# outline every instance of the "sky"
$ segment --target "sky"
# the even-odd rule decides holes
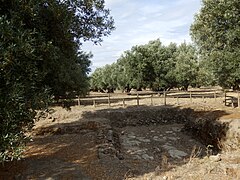
[[[94,57],[91,59],[92,63],[91,67],[92,71],[99,67],[116,62],[123,52],[131,49],[131,46],[147,44],[149,41],[159,39],[165,46],[172,42],[179,44],[183,42],[191,42],[191,38],[189,34],[189,30],[190,26],[194,20],[194,15],[199,11],[201,4],[201,0],[105,0],[106,8],[110,9],[110,13],[114,20],[116,29],[108,36],[103,38],[101,45],[95,45],[91,42],[85,42],[83,45],[82,50],[93,53]]]

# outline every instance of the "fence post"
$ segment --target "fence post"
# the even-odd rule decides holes
[[[238,108],[240,108],[240,95],[238,90]]]
[[[96,107],[96,102],[94,98],[93,102],[93,106]]]
[[[80,97],[78,95],[78,106],[82,105],[80,103]]]
[[[204,102],[204,94],[202,97],[202,101]]]
[[[108,106],[110,107],[111,106],[110,101],[110,92],[108,95]]]
[[[158,92],[159,100],[160,104],[162,100],[161,93],[163,92]]]
[[[125,107],[125,99],[123,97],[123,107]]]
[[[192,102],[192,93],[191,90],[189,96],[190,94],[190,102]]]
[[[179,105],[179,97],[177,95],[177,105]]]
[[[151,106],[153,106],[153,95],[151,95]]]
[[[137,93],[137,106],[139,106],[139,93]]]
[[[224,101],[226,107],[226,90],[224,90]]]
[[[214,91],[214,99],[216,103],[216,91]]]
[[[166,92],[164,90],[164,105],[166,105]]]

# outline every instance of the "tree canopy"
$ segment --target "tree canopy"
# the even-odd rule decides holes
[[[194,41],[198,47],[201,55],[203,59],[207,59],[211,61],[213,73],[218,81],[219,85],[229,88],[239,88],[240,80],[240,4],[238,0],[202,0],[202,7],[199,13],[195,16],[195,20],[191,27],[191,34]]]
[[[78,94],[85,94],[88,89],[88,75],[91,55],[81,51],[81,44],[85,41],[89,40],[96,44],[102,41],[102,37],[110,34],[114,27],[114,23],[109,11],[104,5],[104,0],[1,0],[0,7],[0,109],[0,161],[10,160],[18,157],[21,151],[21,147],[26,139],[24,134],[26,129],[33,125],[35,114],[35,110],[38,109],[48,101],[50,96],[54,95],[56,97],[64,95],[66,96]]]
[[[204,79],[197,81],[200,71],[199,64],[196,50],[194,46],[190,44],[183,43],[178,46],[172,42],[168,46],[164,46],[158,38],[157,40],[151,41],[147,44],[132,47],[131,50],[125,51],[116,63],[99,68],[91,75],[91,88],[94,90],[108,90],[109,93],[109,88],[116,89],[121,89],[121,90],[133,88],[141,90],[143,88],[149,88],[153,90],[169,90],[175,87],[181,88],[187,90],[190,85],[194,86],[198,85],[202,85]],[[204,74],[205,70],[201,69],[201,74]]]

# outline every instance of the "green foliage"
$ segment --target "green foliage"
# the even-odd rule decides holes
[[[92,90],[96,91],[100,90],[104,90],[110,92],[112,92],[118,86],[117,82],[118,68],[114,62],[113,64],[104,66],[103,68],[97,68],[93,74],[92,74],[90,82],[90,86]]]
[[[131,50],[125,52],[118,60],[116,64],[108,65],[104,67],[98,69],[92,74],[91,79],[91,85],[92,89],[97,90],[105,90],[109,88],[117,89],[116,88],[123,90],[127,88],[137,88],[135,89],[149,88],[155,90],[168,90],[175,87],[179,87],[183,88],[187,90],[189,85],[196,86],[199,81],[197,80],[199,67],[198,66],[198,60],[195,48],[191,45],[184,43],[179,46],[173,43],[172,43],[167,46],[162,45],[159,39],[155,40],[156,41],[151,41],[145,45],[135,46],[131,48]]]
[[[128,88],[129,82],[129,78],[127,72],[127,70],[125,66],[122,61],[117,61],[116,66],[114,67],[117,67],[113,70],[117,79],[116,78],[117,83],[117,87],[115,88],[120,89],[122,90],[122,91],[127,88]]]
[[[240,48],[240,5],[238,0],[218,0],[216,1],[204,0],[203,5],[199,13],[196,15],[195,20],[191,27],[191,34],[193,39],[199,48],[201,55],[210,61],[213,66],[213,72],[215,76],[218,81],[219,85],[230,88],[231,87],[239,88],[240,80],[239,68],[240,60],[239,56]]]
[[[199,61],[197,76],[197,86],[212,86],[217,85],[217,82],[214,76],[213,72],[212,68],[213,70],[213,65],[207,58],[206,60],[204,56],[200,56]]]
[[[151,51],[154,56],[152,63],[153,63],[154,71],[156,76],[153,85],[153,89],[156,90],[167,90],[177,86],[177,84],[174,72],[174,70],[176,63],[176,57],[177,45],[171,42],[169,46],[165,46],[161,45],[161,42],[157,42],[157,44],[155,44],[155,50]]]
[[[179,87],[181,87],[185,90],[187,90],[189,85],[193,86],[194,87],[196,86],[197,74],[198,69],[197,58],[196,52],[194,47],[185,43],[184,43],[180,45],[176,53],[177,53],[176,60],[176,66],[174,72],[177,82]]]
[[[40,100],[44,98],[40,98],[45,95],[44,91],[44,87],[38,87],[37,84],[41,82],[43,74],[39,72],[36,66],[37,63],[41,57],[38,53],[41,50],[36,48],[37,46],[36,32],[24,28],[23,22],[19,21],[19,13],[13,14],[11,19],[3,15],[0,18],[0,63],[1,61],[0,68],[0,121],[0,161],[12,160],[14,158],[18,158],[21,152],[21,149],[25,141],[24,128],[32,126],[35,113],[34,111],[39,105]]]
[[[46,107],[49,100],[52,95],[56,97],[61,96],[71,96],[85,94],[88,90],[88,76],[91,54],[87,54],[79,50],[83,41],[90,40],[96,43],[103,41],[101,37],[109,34],[114,28],[112,19],[109,15],[109,10],[105,9],[103,0],[91,0],[87,1],[67,0],[1,0],[0,3],[0,161],[8,161],[17,158],[21,155],[21,151],[27,139],[25,132],[32,127],[34,120],[36,110]]]

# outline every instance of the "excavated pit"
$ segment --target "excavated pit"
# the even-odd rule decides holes
[[[222,150],[228,144],[224,144],[229,137],[226,136],[230,133],[227,133],[231,126],[231,122],[227,121],[220,121],[219,118],[227,114],[225,111],[217,111],[195,110],[191,108],[168,107],[164,106],[160,107],[144,107],[133,107],[125,109],[117,109],[99,110],[95,112],[86,112],[84,116],[87,118],[91,119],[95,117],[101,117],[109,120],[110,126],[123,132],[124,132],[126,127],[138,127],[135,129],[144,129],[145,127],[150,131],[152,129],[147,127],[158,127],[164,129],[164,127],[171,127],[175,133],[174,129],[179,129],[176,131],[193,137],[199,141],[206,146],[210,145],[214,151],[218,152]],[[146,131],[146,135],[150,132]],[[158,132],[160,136],[162,132]],[[166,134],[171,135],[171,132]]]
[[[179,165],[184,163],[192,156],[202,157],[206,155],[218,154],[225,146],[226,137],[228,129],[229,123],[223,123],[217,120],[226,112],[220,111],[196,111],[190,108],[162,107],[131,107],[133,108],[121,109],[116,109],[100,110],[96,112],[86,113],[85,118],[94,119],[94,117],[99,117],[108,119],[112,128],[102,137],[106,137],[104,146],[100,146],[99,153],[99,158],[105,157],[107,155],[117,158],[128,165],[129,173],[130,176],[135,176],[147,171],[154,171],[156,168],[163,169],[169,168],[170,165]]]

